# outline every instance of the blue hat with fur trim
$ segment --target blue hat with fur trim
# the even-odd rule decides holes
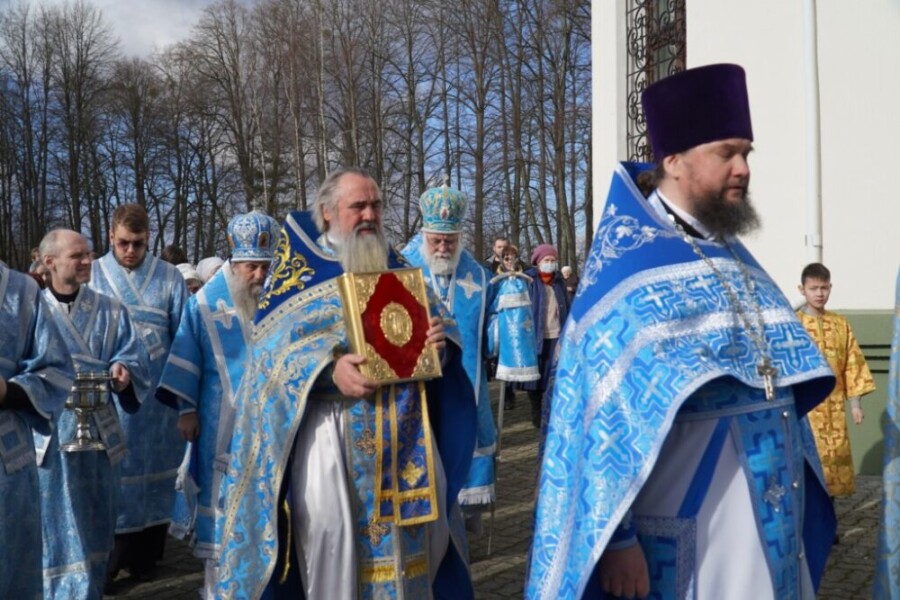
[[[255,261],[271,261],[274,257],[274,252],[279,232],[279,224],[275,219],[257,210],[248,213],[237,215],[231,219],[228,225],[227,234],[228,243],[232,251],[231,262]]]
[[[461,222],[467,206],[467,198],[461,191],[449,187],[446,183],[439,187],[429,189],[421,195],[419,205],[422,216],[422,231],[428,233],[458,233],[461,229]]]

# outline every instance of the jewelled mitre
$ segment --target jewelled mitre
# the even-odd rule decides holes
[[[248,213],[237,215],[229,222],[227,232],[227,239],[232,252],[231,262],[254,261],[272,261],[279,232],[278,222],[273,218],[257,210]]]
[[[427,233],[458,233],[461,229],[461,222],[467,208],[467,198],[462,192],[448,186],[446,182],[441,186],[429,189],[421,195],[419,204],[423,223],[421,230]]]

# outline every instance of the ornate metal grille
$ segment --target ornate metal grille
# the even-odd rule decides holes
[[[660,79],[684,69],[686,62],[686,33],[685,0],[627,0],[626,7],[627,70],[627,127],[626,131],[628,159],[632,161],[652,161],[653,157],[646,131],[646,123],[640,100],[641,93],[647,86]]]

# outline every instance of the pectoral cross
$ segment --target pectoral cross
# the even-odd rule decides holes
[[[772,366],[768,358],[764,358],[757,364],[757,374],[763,377],[766,400],[773,400],[775,395],[774,390],[774,379],[778,374],[778,370]]]

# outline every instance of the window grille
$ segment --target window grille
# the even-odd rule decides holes
[[[649,85],[667,76],[683,70],[686,63],[686,31],[685,0],[626,0],[627,84],[627,122],[626,135],[628,160],[650,162],[654,160],[646,132],[646,123],[640,99],[642,91]]]

